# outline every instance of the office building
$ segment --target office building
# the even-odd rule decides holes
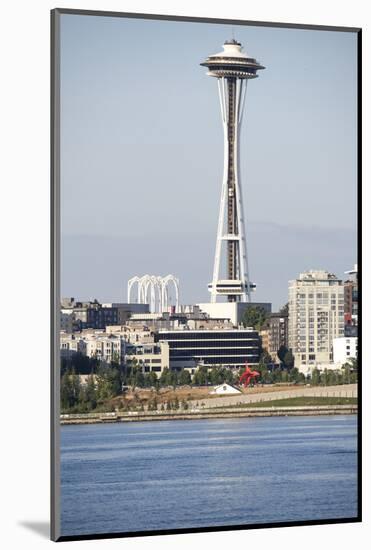
[[[159,376],[165,368],[170,368],[169,351],[169,344],[166,342],[158,342],[160,343],[134,344],[129,344],[126,348],[126,356],[125,360],[127,365],[130,366],[135,365],[139,367],[143,373],[154,372]]]
[[[196,366],[204,365],[210,368],[220,366],[237,369],[241,368],[247,363],[250,365],[255,365],[259,363],[260,347],[260,339],[257,331],[250,329],[228,329],[220,330],[216,329],[196,330],[190,330],[185,328],[178,330],[160,330],[155,335],[155,342],[168,342],[169,346],[170,368],[177,370],[185,368],[190,361],[194,361]]]

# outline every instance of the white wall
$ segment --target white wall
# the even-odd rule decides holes
[[[235,326],[237,323],[237,313],[238,315],[237,303],[235,302],[228,303],[228,302],[218,302],[216,303],[203,303],[197,304],[203,312],[207,313],[211,318],[228,318]]]
[[[333,341],[333,359],[334,363],[340,364],[344,364],[348,359],[357,357],[358,337],[343,337],[339,338],[335,338]]]

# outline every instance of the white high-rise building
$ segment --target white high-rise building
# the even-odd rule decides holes
[[[325,368],[333,361],[332,352],[333,339],[344,336],[344,290],[342,281],[332,274],[322,270],[312,270],[300,274],[298,278],[289,282],[289,320],[288,337],[289,347],[294,355],[295,365],[301,371],[307,374],[315,367],[320,368]]]

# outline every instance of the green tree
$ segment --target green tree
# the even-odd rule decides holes
[[[286,364],[284,363],[285,357],[285,356],[289,350],[288,349],[286,346],[282,345],[281,345],[277,352],[277,355],[281,362],[281,363]]]
[[[188,370],[184,369],[183,368],[179,376],[179,380],[178,380],[180,385],[189,385],[191,382],[191,376]]]
[[[152,371],[149,373],[148,374],[148,383],[149,387],[157,387],[158,383],[158,378],[156,373]]]
[[[271,377],[270,372],[267,367],[265,363],[260,363],[256,369],[258,371],[260,375],[256,380],[257,381],[264,384],[265,383],[271,382]]]
[[[140,368],[138,370],[137,368],[134,378],[134,387],[139,387],[141,388],[145,386],[145,378],[143,373]]]
[[[216,385],[221,384],[223,380],[222,379],[221,372],[219,368],[216,367],[212,369],[211,370],[208,377],[211,384]]]
[[[282,315],[288,315],[289,311],[289,305],[287,302],[285,305],[280,308],[279,313]]]
[[[354,357],[349,358],[347,361],[342,367],[344,380],[349,380],[350,384],[357,382],[358,374],[358,361],[359,360]]]
[[[282,375],[284,371],[283,371],[279,368],[274,368],[271,372],[271,381],[274,383],[278,383],[282,382]]]
[[[127,383],[134,388],[137,387],[144,387],[145,385],[145,376],[142,371],[142,367],[137,363],[132,363],[130,367],[130,372],[128,375],[127,379]]]
[[[311,384],[314,385],[319,385],[321,380],[320,371],[316,368],[315,367],[312,371],[311,376]]]
[[[79,399],[81,389],[81,385],[79,375],[72,373],[70,377],[73,397],[75,404],[77,404]]]
[[[120,372],[120,370],[116,368],[113,368],[107,365],[101,364],[98,369],[97,374],[97,399],[100,401],[104,401],[118,395],[122,393],[122,382]]]
[[[341,369],[342,373],[342,380],[343,384],[347,384],[351,383],[351,367],[349,362],[348,362],[344,364]]]
[[[223,380],[221,381],[231,384],[233,384],[234,378],[232,370],[229,368],[223,368],[222,371],[222,376]]]
[[[196,371],[194,375],[193,382],[196,385],[207,385],[207,384],[209,380],[208,370],[206,366],[200,366]]]
[[[76,374],[89,374],[94,373],[96,369],[98,364],[98,360],[94,357],[89,357],[79,352],[74,354],[69,358],[61,358],[61,373],[62,375],[68,372],[73,372]]]
[[[242,322],[245,327],[252,327],[256,330],[260,331],[264,324],[267,319],[268,315],[266,311],[263,307],[259,306],[249,306],[245,311],[242,318]]]
[[[165,367],[162,372],[160,376],[159,382],[162,387],[170,385],[169,382],[170,375],[170,371],[168,367]]]
[[[294,357],[291,350],[289,350],[285,353],[283,362],[285,367],[288,369],[290,369],[294,367]]]
[[[84,402],[87,410],[92,410],[96,408],[97,404],[97,394],[96,387],[93,375],[90,375],[87,380],[85,387],[83,387],[83,392],[80,401]]]
[[[261,374],[258,378],[256,378],[254,382],[267,383],[272,381],[272,376],[271,371],[267,367],[272,363],[272,359],[270,355],[267,351],[263,349],[260,355],[258,368],[257,366],[256,370]]]
[[[60,389],[61,407],[62,411],[67,410],[75,404],[73,395],[72,386],[70,379],[70,375],[66,372],[61,379]]]
[[[329,371],[328,369],[324,369],[320,376],[320,380],[321,384],[327,386],[329,385],[330,377]]]
[[[305,381],[305,376],[304,374],[299,372],[298,368],[294,367],[288,371],[288,380],[291,382],[300,383],[304,383]]]
[[[286,370],[281,370],[281,382],[283,383],[287,383],[289,380],[288,371]]]
[[[176,371],[170,370],[169,374],[168,375],[168,385],[172,385],[174,390],[178,383],[178,374]]]
[[[61,379],[60,391],[61,407],[62,410],[68,410],[77,406],[78,405],[81,393],[81,386],[79,376],[74,373],[66,372]]]
[[[273,362],[272,359],[271,355],[265,350],[263,349],[260,355],[259,362],[259,366],[264,366],[266,367]]]

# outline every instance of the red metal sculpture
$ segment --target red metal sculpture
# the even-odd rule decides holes
[[[244,387],[246,387],[251,383],[249,382],[260,376],[260,373],[256,371],[252,371],[248,365],[246,363],[246,369],[241,376],[239,380],[240,384],[244,383]]]

